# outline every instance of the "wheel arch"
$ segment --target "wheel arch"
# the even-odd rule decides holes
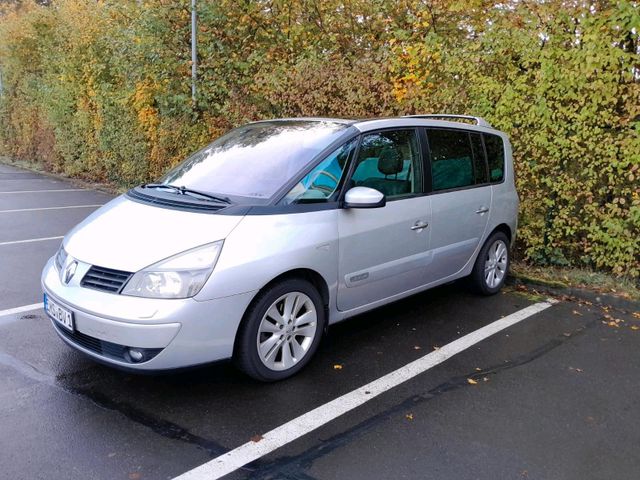
[[[325,323],[325,333],[329,323],[329,312],[330,294],[328,284],[322,275],[313,269],[307,268],[296,268],[284,272],[276,276],[257,291],[249,304],[237,329],[234,340],[233,351],[235,353],[239,335],[242,325],[245,321],[247,312],[251,307],[260,295],[272,286],[285,280],[294,278],[306,280],[314,286],[318,291],[322,300],[327,321]]]
[[[266,284],[257,292],[256,296],[274,284],[290,278],[295,278],[307,280],[318,290],[322,299],[325,309],[327,309],[330,301],[330,297],[328,284],[322,275],[316,271],[309,268],[298,268],[289,270],[278,275]]]
[[[501,223],[494,228],[487,237],[487,239],[496,232],[498,231],[502,232],[506,235],[508,239],[510,244],[512,243],[513,237],[511,228],[505,223]]]

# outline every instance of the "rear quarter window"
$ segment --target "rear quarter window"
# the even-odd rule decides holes
[[[487,155],[489,174],[489,178],[490,182],[501,182],[504,177],[504,167],[505,163],[504,154],[504,144],[502,139],[500,136],[489,134],[484,134],[485,147]]]

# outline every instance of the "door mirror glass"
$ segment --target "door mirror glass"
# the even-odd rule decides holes
[[[372,188],[359,186],[361,187],[354,187],[347,191],[344,204],[345,208],[375,208],[384,207],[386,204],[386,198],[384,194],[377,190]]]

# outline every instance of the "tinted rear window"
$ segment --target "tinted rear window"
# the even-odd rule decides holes
[[[474,165],[475,183],[478,185],[488,183],[487,165],[482,140],[481,134],[477,133],[469,133],[473,149],[474,159]]]
[[[452,189],[474,185],[473,153],[468,132],[440,129],[427,129],[428,140],[431,158],[432,180],[432,187],[433,191]]]
[[[496,135],[488,134],[484,134],[485,145],[486,149],[489,171],[490,182],[502,182],[504,175],[504,146],[502,138]]]

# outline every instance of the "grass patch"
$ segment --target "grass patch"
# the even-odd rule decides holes
[[[509,285],[505,285],[501,292],[521,297],[532,302],[540,302],[546,300],[549,296],[535,292],[533,288],[529,288],[524,285],[519,285],[515,286]]]
[[[511,273],[525,282],[540,284],[552,288],[582,288],[615,295],[640,302],[640,290],[637,281],[623,277],[618,277],[605,273],[586,269],[532,266],[522,262],[513,262],[511,266]]]

